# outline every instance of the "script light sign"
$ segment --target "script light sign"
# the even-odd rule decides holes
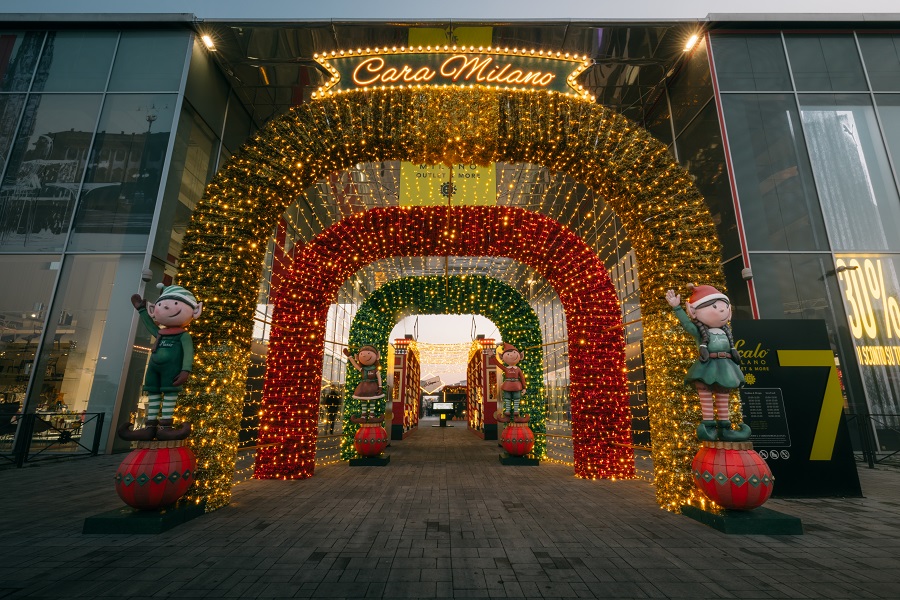
[[[431,86],[459,86],[480,85],[498,88],[554,91],[593,101],[593,97],[576,80],[594,62],[587,57],[565,53],[533,50],[442,46],[444,47],[384,48],[333,51],[327,54],[316,54],[315,59],[330,74],[331,78],[312,95],[314,99],[345,91],[377,88]]]

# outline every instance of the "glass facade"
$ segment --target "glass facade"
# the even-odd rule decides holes
[[[895,390],[900,368],[890,360],[895,335],[894,318],[898,318],[895,264],[900,256],[900,198],[897,167],[900,154],[900,35],[860,32],[810,33],[774,33],[770,32],[712,33],[711,41],[735,183],[749,253],[760,318],[808,318],[825,320],[841,373],[849,410],[886,416],[884,422],[896,426],[900,419]],[[887,437],[875,432],[879,450],[893,449]]]
[[[150,337],[134,330],[134,313],[128,298],[142,288],[140,272],[149,261],[148,244],[166,171],[171,135],[176,120],[191,31],[161,31],[70,30],[0,33],[0,253],[0,276],[9,283],[0,294],[0,314],[2,319],[0,391],[6,409],[35,414],[63,439],[92,439],[103,414],[100,451],[117,448],[109,427],[137,412],[141,379]],[[0,447],[0,454],[12,450],[8,438]],[[72,449],[63,444],[49,455]]]
[[[288,62],[237,65],[240,78],[224,69],[189,29],[98,28],[51,31],[0,31],[0,276],[17,283],[0,290],[0,392],[3,404],[28,412],[73,415],[103,413],[106,429],[144,416],[140,389],[152,338],[136,322],[127,297],[141,290],[140,271],[149,266],[155,282],[170,283],[177,272],[184,232],[210,178],[263,123],[253,116],[276,114],[308,98],[315,80]],[[659,93],[652,103],[634,100],[619,109],[666,144],[706,198],[723,247],[722,261],[737,317],[824,319],[853,411],[900,415],[895,399],[900,366],[887,363],[881,350],[900,337],[900,290],[895,265],[900,264],[900,35],[881,33],[715,32],[677,62],[678,68],[662,72],[642,94]],[[565,176],[531,165],[497,165],[498,203],[539,210],[566,224],[596,250],[613,280],[622,310],[636,445],[649,445],[637,263],[621,221],[597,194]],[[330,175],[297,197],[272,235],[262,274],[242,442],[252,446],[262,386],[272,291],[290,268],[294,248],[356,211],[398,204],[399,162],[372,162]],[[490,266],[499,277],[524,290],[542,325],[548,434],[548,451],[555,460],[571,462],[565,314],[554,289],[528,269],[511,261]],[[447,265],[465,273],[482,265],[466,258],[415,257],[369,265],[344,283],[328,315],[322,387],[342,388],[347,364],[341,352],[358,306],[383,282],[398,276],[443,273]],[[637,62],[609,69],[623,99],[633,92],[629,82],[647,85],[648,75]],[[749,253],[755,301],[742,275],[745,252]],[[105,434],[102,450],[122,450],[126,445]],[[267,43],[259,32],[248,46],[262,53]],[[270,83],[289,80],[292,87],[273,89]]]

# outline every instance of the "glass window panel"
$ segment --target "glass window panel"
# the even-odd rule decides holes
[[[157,236],[154,252],[155,256],[167,256],[177,260],[180,254],[184,235],[194,209],[204,193],[207,184],[214,174],[216,151],[218,147],[218,139],[199,115],[185,103],[173,147],[165,198],[161,210],[158,228],[159,232],[171,232],[169,236],[161,234]]]
[[[135,313],[129,297],[138,289],[143,256],[137,255],[115,256],[105,255],[77,255],[66,257],[53,307],[48,320],[49,325],[32,388],[31,400],[42,404],[53,402],[51,409],[79,415],[82,411],[105,413],[104,429],[109,429],[128,346],[131,342],[130,332]],[[136,406],[137,398],[123,399],[123,411],[127,417],[128,404]],[[93,429],[81,432],[84,439],[93,439]]]
[[[886,94],[877,94],[875,100],[888,149],[892,158],[893,165],[895,170],[900,169],[900,95]]]
[[[752,310],[747,282],[743,279],[742,272],[744,268],[744,262],[742,256],[726,262],[723,267],[727,288],[727,294],[731,302],[733,311],[733,318],[738,319],[752,319],[753,315]]]
[[[705,107],[713,96],[713,91],[706,44],[700,41],[690,58],[684,65],[681,71],[668,88],[671,109],[676,135]]]
[[[69,247],[74,250],[89,251],[134,251],[145,250],[172,125],[176,99],[174,95],[151,94],[133,94],[115,95],[109,94],[106,98],[80,199]]]
[[[750,257],[756,284],[754,288],[761,319],[821,319],[825,322],[831,344],[845,375],[843,380],[850,405],[858,410],[865,407],[865,396],[859,383],[857,363],[852,343],[849,337],[846,318],[841,309],[841,295],[835,275],[835,269],[830,254],[775,254],[755,253]]]
[[[874,91],[900,91],[900,36],[894,35],[859,35],[858,39],[871,86]]]
[[[791,91],[792,87],[780,35],[765,34],[755,35],[726,35],[711,35],[718,84],[720,91]]]
[[[818,35],[799,34],[784,36],[795,84],[798,91],[845,91],[866,90],[867,86],[855,41],[852,35]]]
[[[832,248],[840,250],[883,250],[900,247],[900,200],[869,96],[865,94],[847,95],[818,94],[814,95],[800,95],[801,116],[819,196]]]
[[[835,268],[831,273],[839,284],[849,327],[870,409],[873,414],[900,415],[900,318],[900,255],[844,254],[835,256]]]
[[[211,54],[200,40],[196,39],[193,45],[190,69],[185,89],[185,97],[217,135],[221,133],[226,113],[226,105],[229,95],[229,85],[221,71],[212,59]]]
[[[16,129],[25,101],[26,96],[23,94],[4,94],[0,96],[0,172],[1,174],[9,157],[9,152]]]
[[[232,154],[236,152],[247,140],[251,133],[252,129],[252,124],[250,116],[244,108],[236,95],[232,94],[229,103],[223,137],[223,143],[226,149]]]
[[[738,195],[748,248],[752,250],[828,250],[828,244],[799,118],[793,94],[728,94],[722,96],[722,104]]]
[[[680,163],[690,171],[693,181],[703,195],[717,228],[723,248],[723,257],[727,259],[741,253],[740,244],[734,212],[734,207],[726,168],[720,128],[715,104],[711,102],[676,140]]]
[[[50,256],[0,256],[0,278],[7,282],[15,282],[15,285],[0,286],[0,403],[7,405],[16,405],[16,411],[24,407],[26,387],[33,370],[35,354],[45,322],[51,294],[58,272],[52,268],[54,257]]]
[[[34,70],[45,35],[43,32],[0,32],[0,91],[28,91]]]
[[[88,151],[100,108],[101,96],[88,94],[74,95],[51,94],[45,95],[32,94],[27,103],[0,192],[0,251],[60,251],[63,247],[83,172],[87,163]]]
[[[668,108],[668,104],[665,98],[661,98],[660,102],[656,103],[651,113],[646,116],[643,125],[651,134],[654,138],[671,147],[673,139],[672,125]]]
[[[93,31],[89,32],[65,32],[49,32],[35,77],[33,91],[104,91],[109,75],[109,70],[118,35],[114,32]]]
[[[127,31],[122,33],[109,85],[109,91],[179,91],[190,34],[184,31]]]

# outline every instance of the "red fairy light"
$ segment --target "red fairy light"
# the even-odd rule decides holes
[[[264,413],[254,476],[258,478],[306,478],[313,474],[323,347],[327,309],[342,283],[365,264],[396,256],[486,256],[511,258],[530,266],[549,282],[560,297],[567,319],[575,474],[581,477],[629,478],[635,476],[620,308],[612,281],[593,250],[576,235],[545,215],[507,206],[462,206],[458,207],[375,208],[352,216],[324,231],[297,252],[292,271],[285,276],[285,285],[276,291],[273,334],[270,340],[262,409]]]

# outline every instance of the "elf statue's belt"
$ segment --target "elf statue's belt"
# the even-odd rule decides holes
[[[727,352],[714,352],[709,354],[709,359],[731,359],[732,357],[731,353]]]

